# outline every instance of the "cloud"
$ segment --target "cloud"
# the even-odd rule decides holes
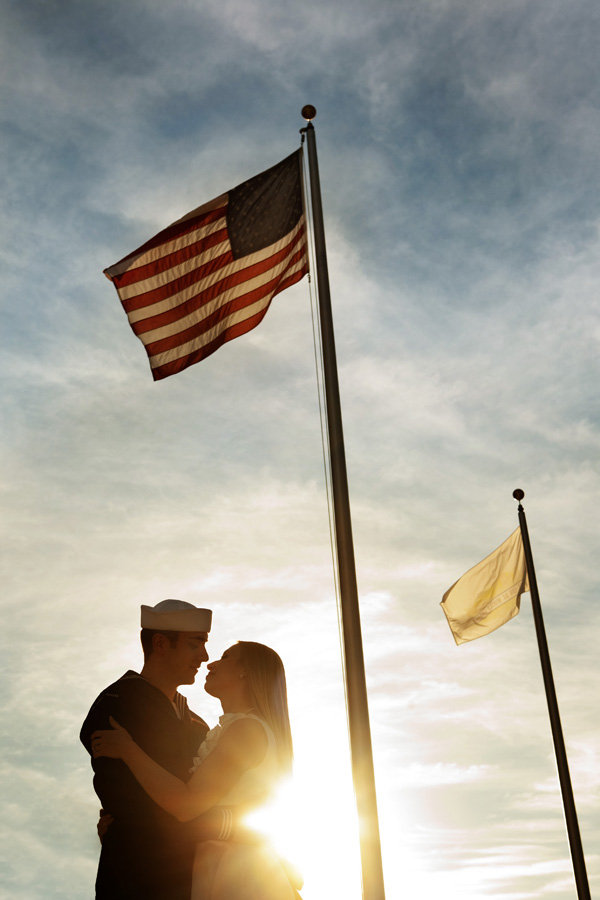
[[[588,853],[598,835],[596,738],[589,708],[597,683],[598,338],[598,263],[596,17],[593,4],[436,2],[296,4],[134,1],[121,4],[6,4],[1,47],[4,104],[3,353],[4,716],[3,771],[11,830],[3,841],[13,862],[1,886],[17,898],[89,895],[96,860],[95,799],[76,730],[100,687],[139,662],[138,605],[174,595],[216,607],[211,656],[239,637],[269,640],[286,660],[300,774],[350,778],[341,669],[309,305],[305,282],[277,298],[260,328],[174,379],[153,385],[146,358],[101,270],[180,215],[267,167],[296,146],[302,104],[315,103],[365,657],[389,896],[409,890],[423,897],[569,898],[573,891],[529,599],[517,619],[483,640],[457,649],[438,605],[444,589],[515,529],[514,487],[523,488],[582,832]],[[220,711],[198,684],[189,691],[191,703],[211,719]],[[306,900],[329,896],[313,879]],[[329,865],[334,873],[345,867],[343,847]]]

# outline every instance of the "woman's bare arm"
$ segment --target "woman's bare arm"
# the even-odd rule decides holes
[[[112,732],[103,731],[95,733],[94,737],[98,738],[94,755],[121,758],[128,766],[142,787],[156,803],[180,821],[189,821],[219,803],[244,772],[260,763],[264,757],[267,747],[267,738],[263,727],[257,720],[248,718],[236,720],[225,730],[215,747],[202,763],[186,784],[164,769],[143,751],[116,722]]]

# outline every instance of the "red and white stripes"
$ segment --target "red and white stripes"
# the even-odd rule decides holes
[[[114,283],[133,330],[143,343],[148,354],[154,379],[158,380],[180,371],[210,355],[224,343],[249,331],[261,321],[275,295],[301,279],[308,270],[305,224],[303,214],[288,233],[271,245],[238,259],[234,259],[227,229],[227,193],[186,215],[115,265],[105,270],[105,275]]]

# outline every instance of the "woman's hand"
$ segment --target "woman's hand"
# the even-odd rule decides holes
[[[110,826],[114,821],[114,817],[103,809],[100,809],[99,818],[97,825],[97,831],[101,844],[108,831]]]
[[[118,724],[112,716],[108,719],[112,727],[110,730],[100,730],[93,732],[91,741],[92,751],[93,758],[103,757],[107,757],[115,759],[125,759],[127,754],[127,750],[134,745],[133,740],[127,731]]]

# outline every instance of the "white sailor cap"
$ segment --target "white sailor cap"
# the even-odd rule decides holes
[[[163,631],[192,632],[209,632],[211,627],[212,611],[208,609],[199,608],[187,602],[175,599],[167,599],[160,602],[153,607],[145,605],[141,605],[141,628]]]

